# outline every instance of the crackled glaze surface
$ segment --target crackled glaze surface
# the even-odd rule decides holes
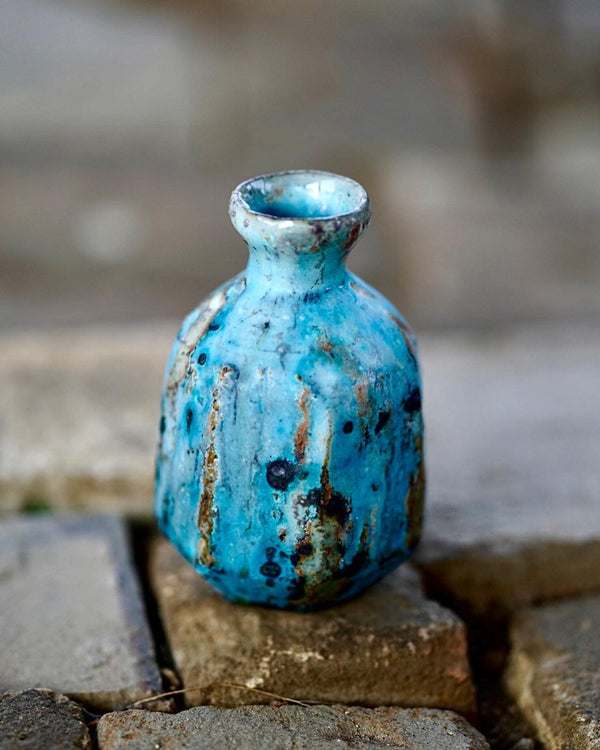
[[[386,299],[344,268],[345,257],[368,224],[370,213],[366,192],[353,180],[321,172],[289,172],[249,180],[234,191],[230,206],[231,221],[249,246],[250,256],[246,270],[219,288],[186,318],[173,346],[164,381],[157,466],[155,506],[160,528],[199,572],[229,599],[308,610],[353,596],[405,560],[416,545],[421,531],[424,489],[421,400],[415,340],[403,318]]]

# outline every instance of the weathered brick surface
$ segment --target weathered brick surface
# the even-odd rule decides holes
[[[47,690],[28,690],[20,692],[14,691],[0,693],[0,747],[5,750],[92,750],[92,744],[82,709],[66,697]]]
[[[562,329],[541,326],[505,334],[491,333],[484,337],[451,335],[422,341],[428,450],[428,508],[425,535],[418,557],[430,588],[453,602],[461,612],[484,614],[554,597],[588,592],[600,589],[600,514],[597,507],[600,488],[600,390],[598,386],[600,335],[597,327],[574,326]]]
[[[145,750],[150,747],[159,747],[163,750],[178,750],[183,747],[193,750],[264,750],[328,750],[333,747],[342,750],[377,750],[387,748],[401,748],[408,750],[484,750],[489,747],[485,739],[462,718],[452,712],[429,709],[403,709],[391,707],[368,709],[356,707],[318,705],[310,707],[286,705],[282,706],[247,706],[234,709],[207,707],[193,708],[176,715],[149,713],[137,710],[105,715],[100,721],[98,731],[100,750]]]
[[[130,563],[128,545],[123,524],[116,516],[59,518],[50,517],[9,519],[0,523],[0,690],[42,687],[53,689],[96,709],[111,710],[160,691],[161,682],[135,573]]]
[[[186,688],[205,686],[186,694],[187,705],[211,704],[224,706],[268,702],[269,695],[240,688],[246,686],[300,700],[379,705],[427,706],[450,708],[465,713],[471,712],[475,703],[467,657],[464,625],[454,614],[423,597],[416,572],[406,565],[352,602],[314,613],[298,613],[232,604],[217,594],[165,540],[156,540],[150,555],[151,580],[176,663]]]
[[[600,746],[600,596],[595,596],[545,605],[525,611],[516,617],[511,633],[512,647],[506,679],[507,687],[524,713],[535,727],[544,745],[552,750],[597,750]]]

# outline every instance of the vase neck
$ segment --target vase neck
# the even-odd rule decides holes
[[[312,252],[287,253],[277,242],[272,245],[268,243],[257,246],[249,246],[250,255],[246,270],[246,276],[249,283],[265,284],[277,291],[289,290],[302,293],[321,286],[333,286],[342,283],[347,274],[344,263],[345,255],[340,254],[340,248],[335,246]]]
[[[328,173],[311,171],[287,172],[255,178],[241,185],[233,192],[230,204],[230,214],[233,225],[247,243],[250,255],[247,268],[247,280],[278,291],[304,293],[322,286],[331,286],[342,283],[347,273],[344,265],[346,257],[368,224],[370,213],[367,195],[362,187],[350,179]]]

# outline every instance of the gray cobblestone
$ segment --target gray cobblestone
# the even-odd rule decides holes
[[[0,523],[0,689],[9,690],[40,687],[59,691],[95,709],[111,710],[161,691],[161,682],[136,578],[130,562],[127,541],[122,523],[115,517],[58,518],[11,518]]]
[[[488,742],[463,719],[452,712],[427,709],[402,709],[389,707],[373,709],[339,706],[305,706],[287,705],[283,706],[247,706],[235,709],[222,709],[211,707],[192,708],[175,716],[137,711],[106,715],[100,720],[98,733],[100,750],[145,750],[150,747],[159,747],[163,750],[178,750],[183,747],[193,750],[264,750],[327,750],[334,748],[341,750],[383,750],[388,747],[413,750],[489,750]]]

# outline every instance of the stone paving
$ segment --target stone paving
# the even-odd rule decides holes
[[[53,508],[61,510],[110,510],[148,516],[152,506],[153,454],[157,430],[161,382],[170,344],[177,330],[177,323],[157,326],[60,331],[50,335],[31,332],[0,337],[0,501],[0,509],[7,511]]]
[[[511,632],[512,647],[506,678],[509,690],[546,745],[552,748],[600,748],[600,597],[596,596],[545,605],[524,611],[514,621]]]
[[[13,518],[1,522],[0,533],[0,689],[47,688],[66,694],[96,711],[112,710],[161,691],[161,682],[136,575],[131,565],[125,529],[121,521],[113,516],[67,518]]]
[[[100,750],[143,750],[150,747],[159,747],[163,750],[178,750],[182,748],[206,748],[212,750],[261,750],[266,747],[281,750],[383,750],[387,748],[455,750],[489,750],[489,744],[464,719],[452,712],[429,709],[402,709],[390,707],[371,709],[350,706],[332,705],[309,706],[288,705],[276,707],[249,706],[232,709],[220,709],[212,707],[193,708],[175,715],[150,713],[137,710],[108,714],[99,721],[98,736]]]
[[[600,590],[600,390],[597,383],[600,370],[600,328],[583,326],[542,326],[483,337],[455,335],[423,341],[422,352],[424,371],[428,459],[428,521],[417,558],[430,592],[448,601],[469,617],[507,612],[529,603]]]
[[[150,516],[153,442],[161,375],[174,326],[3,337],[0,341],[0,508],[0,748],[73,747],[105,749],[143,747],[265,747],[317,747],[477,748],[490,746],[495,750],[584,750],[600,748],[599,698],[600,558],[598,430],[600,407],[597,379],[600,336],[591,326],[518,329],[481,337],[455,334],[421,338],[428,429],[429,507],[426,534],[414,567],[406,565],[352,603],[308,615],[237,606],[218,598],[142,519]],[[156,697],[175,688],[184,690],[172,699]]]
[[[456,615],[423,596],[417,573],[408,566],[402,567],[356,599],[336,607],[312,613],[298,613],[238,605],[225,601],[183,560],[168,542],[164,541],[154,545],[150,558],[150,577],[176,665],[185,685],[208,686],[185,696],[187,705],[212,704],[222,706],[268,702],[270,693],[295,699],[372,706],[391,705],[448,708],[473,716],[475,706],[464,625]],[[233,684],[265,690],[266,694],[226,686]]]
[[[6,692],[0,695],[0,746],[5,750],[61,750],[94,750],[82,708],[64,696],[48,690],[30,690]]]

